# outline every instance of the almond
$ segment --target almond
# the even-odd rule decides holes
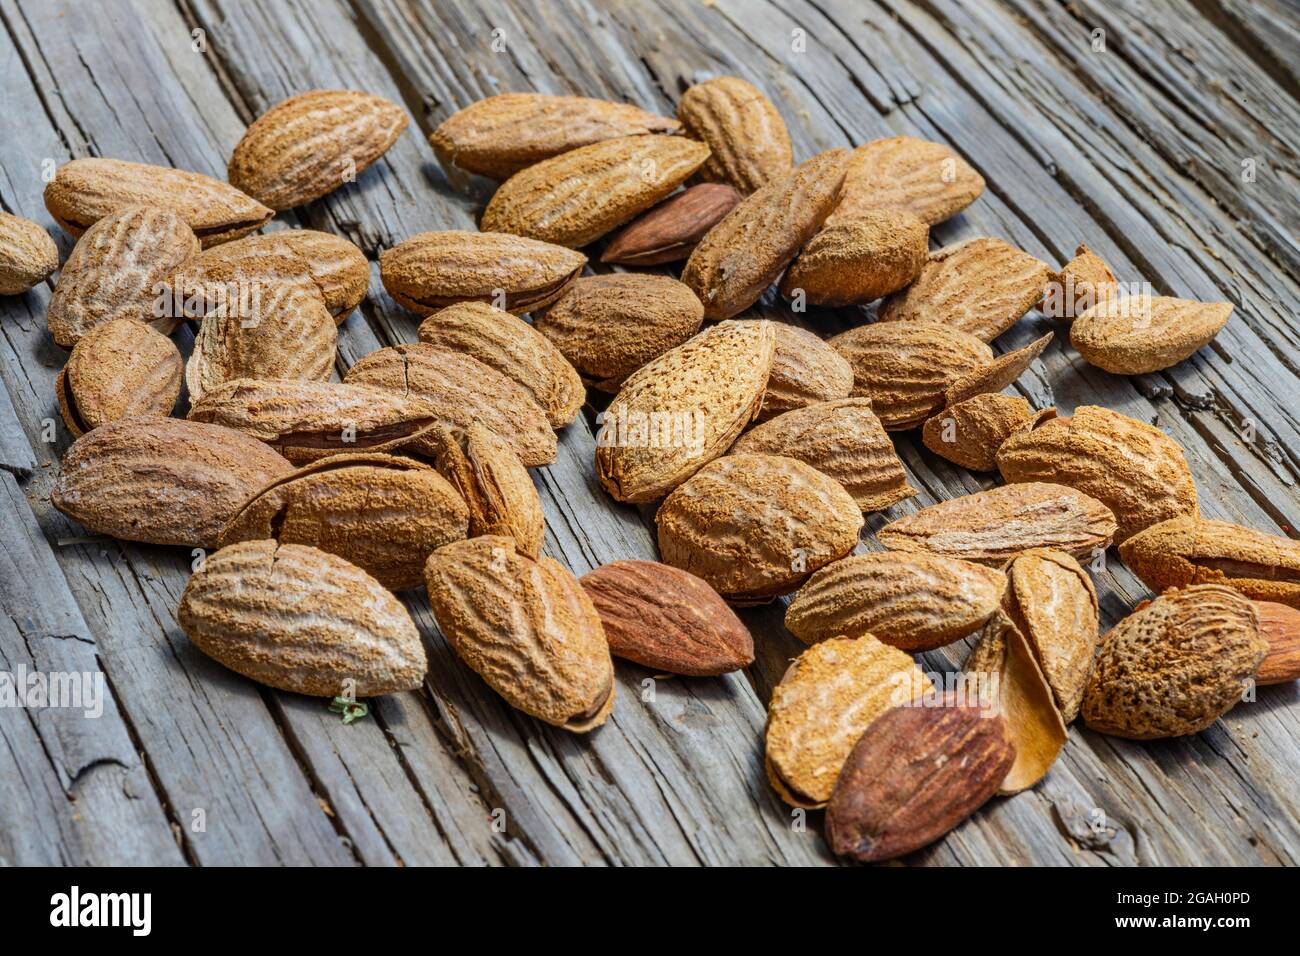
[[[881,321],[927,322],[942,323],[952,329],[968,333],[985,342],[990,342],[1008,329],[1041,299],[1054,271],[1045,262],[999,239],[983,237],[969,240],[934,251],[914,282],[904,290],[886,300],[879,309],[878,316]]]
[[[511,379],[471,357],[423,343],[381,349],[363,357],[346,373],[345,383],[377,387],[404,398],[418,401],[442,425],[465,429],[477,421],[510,443],[524,465],[530,467],[554,462],[557,452],[556,438],[543,411],[524,388]],[[421,437],[412,447],[432,453],[431,439]]]
[[[51,237],[39,224],[6,212],[0,212],[0,295],[16,295],[24,293],[45,280],[59,268],[59,251]]]
[[[741,437],[731,449],[732,453],[781,455],[800,460],[839,482],[864,512],[881,510],[918,493],[908,482],[906,473],[892,442],[873,412],[869,399],[852,398],[825,402],[790,411],[752,429]]]
[[[949,406],[926,421],[922,433],[923,443],[930,451],[962,467],[975,471],[991,471],[996,469],[996,453],[1006,438],[1029,422],[1032,413],[1028,402],[1022,398],[993,393],[983,393]]]
[[[873,721],[849,753],[831,796],[826,813],[826,839],[833,853],[865,863],[896,858],[934,842],[970,816],[995,794],[1016,758],[1005,720],[980,708],[963,705],[952,694],[939,706],[893,707]]]
[[[527,167],[560,154],[606,140],[647,133],[673,133],[681,130],[678,121],[650,113],[632,105],[582,97],[545,95],[538,93],[502,93],[476,102],[450,116],[428,138],[445,170],[454,167],[502,181]]]
[[[208,548],[215,546],[222,528],[244,502],[261,487],[293,470],[287,461],[255,439],[224,427],[167,418],[128,418],[105,424],[77,439],[65,454],[50,499],[56,508],[91,531],[127,540]]]
[[[1072,345],[1090,363],[1114,374],[1146,374],[1166,369],[1189,357],[1215,337],[1231,316],[1233,305],[1225,302],[1202,303],[1169,297],[1129,296],[1109,298],[1089,309],[1075,319],[1070,331]]]
[[[795,590],[812,572],[852,551],[864,522],[854,499],[833,479],[794,459],[769,455],[743,454],[728,456],[708,464],[670,494],[657,513],[659,549],[664,562],[700,576],[731,602],[757,603]]]
[[[907,211],[929,226],[951,218],[975,200],[984,191],[985,181],[961,156],[944,144],[904,136],[877,140],[859,146],[852,153],[837,214],[849,215],[870,209],[889,208]]]
[[[1290,538],[1269,534],[1223,521],[1183,516],[1157,523],[1131,537],[1120,546],[1121,557],[1131,570],[1154,592],[1200,584],[1222,584],[1256,600],[1277,602],[1300,608],[1300,544]]]
[[[854,381],[853,370],[844,357],[817,335],[803,328],[784,322],[774,322],[775,346],[772,367],[758,420],[765,421],[785,412],[815,404],[849,397]]]
[[[551,425],[557,429],[575,420],[585,400],[585,391],[578,373],[556,346],[525,321],[485,303],[466,302],[452,305],[431,315],[422,322],[418,331],[419,340],[444,349],[467,354],[518,383],[545,412]]]
[[[819,808],[829,801],[840,771],[859,738],[878,716],[898,705],[905,704],[933,690],[930,681],[906,653],[885,645],[870,635],[832,638],[810,647],[793,662],[773,692],[769,709],[765,737],[767,778],[784,801],[796,807]]]
[[[450,231],[420,233],[379,254],[382,284],[399,304],[424,316],[457,302],[472,301],[486,302],[516,314],[540,308],[556,300],[582,271],[587,258],[576,251],[518,236],[485,232]]]
[[[1110,735],[1143,740],[1187,735],[1204,730],[1239,701],[1269,650],[1254,604],[1231,588],[1211,584],[1170,591],[1120,622],[1103,639],[1083,705],[1083,716],[1090,728]]]
[[[900,290],[915,280],[928,260],[928,226],[909,212],[878,208],[845,219],[832,215],[803,249],[782,280],[779,294],[792,300],[801,290],[812,305],[836,307],[867,303]]]
[[[1062,485],[1035,482],[1002,486],[936,504],[883,526],[876,537],[889,550],[922,551],[989,564],[1002,564],[1025,552],[1040,548],[1059,550],[1078,556],[1088,556],[1109,546],[1116,530],[1116,518],[1103,503],[1073,488]]]
[[[178,611],[179,624],[197,648],[221,664],[257,682],[291,692],[323,697],[368,697],[419,688],[428,665],[419,634],[404,607],[372,577],[339,557],[307,546],[264,540],[238,543],[211,555],[186,586]]]
[[[577,370],[585,382],[600,391],[617,392],[627,377],[642,366],[685,342],[701,330],[704,309],[692,291],[683,284],[667,276],[619,273],[578,278],[553,305],[534,317],[534,328],[550,340]]]
[[[272,218],[275,212],[226,183],[199,173],[113,159],[87,158],[70,161],[60,167],[44,191],[45,206],[58,224],[73,236],[79,236],[97,221],[128,206],[163,207],[173,209],[192,230],[204,248],[239,238],[254,231]]]
[[[806,161],[785,177],[775,181],[751,194],[701,240],[687,261],[681,277],[704,304],[706,319],[727,319],[752,306],[819,229],[832,208],[839,191],[847,158],[847,152],[837,149],[824,152]]]
[[[179,398],[183,365],[179,350],[171,340],[143,323],[128,319],[118,319],[96,326],[79,340],[55,383],[62,417],[72,435],[77,437],[103,424],[124,418],[149,416],[168,417]]]
[[[785,622],[788,629],[807,644],[841,635],[869,632],[883,642],[910,652],[925,651],[946,645],[981,629],[998,608],[1008,581],[1001,572],[968,562],[922,553],[890,552],[848,556],[821,569],[800,589],[788,607]]]
[[[1172,517],[1199,514],[1196,489],[1182,449],[1173,439],[1155,427],[1103,407],[1081,405],[1071,417],[1044,417],[1008,438],[997,453],[999,470],[1008,482],[1052,482],[1072,487],[1104,503],[1114,514],[1118,522],[1117,542],[1122,542],[1140,530]]]
[[[228,176],[230,183],[273,210],[282,211],[312,202],[353,180],[387,151],[409,123],[406,114],[397,104],[372,94],[347,90],[313,90],[291,97],[270,108],[249,126],[230,157]]]
[[[550,724],[576,732],[587,732],[603,724],[613,707],[615,693],[613,667],[600,619],[589,597],[572,574],[550,558],[533,559],[516,551],[512,538],[485,536],[447,545],[431,555],[425,567],[429,596],[435,620],[459,657],[512,706]]]
[[[652,561],[625,560],[606,564],[579,579],[599,614],[612,654],[658,671],[691,676],[719,675],[742,669],[754,661],[753,640],[748,630],[710,585],[688,572]]]
[[[177,309],[158,294],[158,285],[199,252],[199,241],[178,213],[168,208],[128,206],[109,213],[90,227],[75,246],[63,268],[48,307],[47,322],[55,343],[67,349],[96,326],[117,319],[137,319],[168,335],[179,321]]]
[[[608,242],[601,257],[602,262],[644,267],[672,262],[687,258],[703,236],[727,215],[743,198],[733,186],[721,183],[700,183],[671,196],[615,233]]]
[[[1256,675],[1256,683],[1261,686],[1285,683],[1300,679],[1300,611],[1287,605],[1266,601],[1255,601],[1255,605],[1261,632],[1270,647]]]
[[[483,231],[509,233],[572,248],[588,245],[670,194],[692,174],[709,155],[707,146],[680,137],[646,134],[608,140],[568,151],[521,170],[500,186],[485,210],[480,225]]]
[[[1081,244],[1076,249],[1075,257],[1056,273],[1039,308],[1049,318],[1071,320],[1100,303],[1115,296],[1118,291],[1116,278],[1109,266],[1085,245]]]
[[[711,328],[648,363],[628,378],[602,417],[596,452],[596,472],[603,486],[619,501],[648,502],[663,497],[711,460],[723,454],[758,413],[772,360],[775,339],[771,322],[725,322]]]
[[[729,183],[746,196],[774,181],[789,175],[793,165],[793,150],[787,129],[776,107],[751,83],[734,76],[724,76],[691,86],[685,91],[679,104],[678,117],[688,135],[707,144],[712,153],[699,172],[705,181]]]
[[[974,369],[956,378],[945,390],[946,405],[954,405],[980,394],[1000,392],[1017,380],[1042,353],[1053,339],[1053,333],[1049,332],[1023,348],[1001,355],[989,364]]]

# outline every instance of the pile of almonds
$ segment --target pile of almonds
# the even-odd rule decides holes
[[[255,122],[232,152],[229,180],[109,159],[77,159],[59,169],[44,196],[52,217],[78,240],[57,281],[47,314],[52,339],[70,352],[57,392],[72,443],[51,496],[56,507],[91,531],[137,541],[210,550],[180,599],[179,624],[204,653],[258,682],[298,693],[357,698],[420,687],[428,665],[421,637],[393,591],[425,585],[439,627],[460,658],[516,709],[578,733],[601,726],[615,703],[613,655],[669,675],[721,675],[753,663],[753,638],[732,608],[792,595],[784,623],[807,646],[771,695],[765,766],[774,790],[793,807],[826,808],[825,836],[833,852],[867,862],[896,857],[936,840],[992,797],[1032,788],[1050,770],[1076,717],[1103,734],[1146,740],[1203,731],[1255,685],[1300,677],[1300,544],[1202,516],[1184,450],[1161,430],[1101,406],[1063,415],[1004,394],[1053,337],[998,355],[989,345],[1034,308],[1064,324],[1083,359],[1115,374],[1154,373],[1190,356],[1219,332],[1232,306],[1126,293],[1108,266],[1084,245],[1060,270],[995,237],[929,250],[929,230],[981,196],[983,177],[949,147],[904,136],[823,152],[797,165],[781,114],[751,83],[725,76],[687,89],[675,120],[604,100],[522,93],[495,95],[450,116],[429,139],[450,180],[497,179],[478,231],[422,232],[379,254],[381,283],[398,304],[424,317],[416,341],[374,351],[333,382],[338,327],[367,295],[368,258],[346,239],[303,229],[256,234],[276,213],[322,197],[381,157],[408,124],[400,107],[364,92],[313,91],[280,103]],[[618,560],[579,578],[542,552],[545,519],[529,470],[555,461],[560,430],[594,397],[606,393],[593,475],[617,502],[655,503],[661,561]],[[882,550],[857,554],[865,516],[917,495],[888,433],[915,430],[931,452],[971,471],[999,472],[1005,483],[896,518],[873,535]],[[57,249],[38,225],[0,213],[0,293],[22,293],[58,269]],[[1093,578],[1110,546],[1156,594],[1102,637]],[[873,320],[827,339],[799,325],[745,317],[772,286],[793,308],[876,305]],[[925,674],[912,656],[972,638],[961,674]],[[586,248],[599,241],[606,266],[680,266],[680,275],[609,271],[585,276]],[[188,361],[169,337],[182,321],[198,323]],[[171,417],[185,385],[188,417]]]

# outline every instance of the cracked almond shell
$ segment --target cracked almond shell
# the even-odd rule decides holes
[[[545,722],[575,732],[587,732],[603,724],[612,709],[615,695],[614,674],[610,651],[596,609],[575,576],[549,557],[535,559],[517,552],[513,538],[483,536],[447,545],[431,555],[425,567],[429,597],[436,623],[460,658],[512,706]]]
[[[1091,364],[1116,374],[1143,374],[1157,372],[1181,362],[1212,341],[1231,316],[1234,307],[1228,302],[1203,303],[1170,297],[1127,296],[1109,298],[1079,315],[1070,328],[1071,345]]]
[[[913,137],[902,136],[877,140],[858,146],[851,154],[841,199],[835,215],[848,215],[865,210],[885,208],[905,210],[930,226],[951,218],[975,200],[984,191],[985,181],[957,152],[942,144]]]
[[[854,381],[853,370],[845,358],[820,337],[807,329],[784,322],[774,322],[775,346],[772,367],[758,420],[765,421],[797,408],[849,397]]]
[[[368,574],[338,556],[308,546],[263,540],[237,543],[210,555],[184,589],[177,616],[181,627],[199,650],[223,665],[259,683],[287,691],[322,697],[348,696],[369,697],[419,688],[428,667],[423,644],[408,612],[397,599]]]
[[[59,268],[59,249],[45,229],[31,220],[0,211],[0,295],[18,295],[24,293],[45,280]]]
[[[681,97],[677,114],[687,135],[708,145],[711,153],[700,170],[700,178],[708,182],[727,182],[746,195],[789,174],[793,166],[793,151],[789,134],[779,112],[756,86],[735,76],[723,76],[689,87]]]
[[[170,339],[141,322],[127,319],[117,319],[96,326],[78,341],[57,378],[55,386],[62,418],[73,436],[77,437],[103,424],[123,418],[152,416],[168,417],[179,399],[183,367],[180,352]]]
[[[844,219],[833,214],[802,250],[781,281],[780,295],[792,300],[801,289],[810,305],[837,307],[868,303],[906,287],[917,278],[928,259],[928,226],[911,214],[900,210],[874,209]]]
[[[922,440],[927,449],[955,464],[973,471],[991,471],[997,469],[996,452],[1006,439],[1029,422],[1033,410],[1024,398],[996,393],[983,393],[945,408],[926,421],[922,431]]]
[[[1072,320],[1095,306],[1117,295],[1118,287],[1115,275],[1105,261],[1085,245],[1081,243],[1077,248],[1074,257],[1054,275],[1042,302],[1038,306],[1040,311],[1049,318]]]
[[[1000,392],[1015,382],[1043,352],[1053,339],[1053,333],[1049,332],[1023,348],[1000,355],[992,363],[972,370],[958,377],[945,390],[945,405],[954,405],[980,394]]]

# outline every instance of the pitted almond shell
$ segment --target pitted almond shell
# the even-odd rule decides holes
[[[1090,363],[1112,373],[1135,375],[1161,371],[1186,359],[1213,340],[1231,316],[1234,307],[1225,301],[1207,303],[1160,296],[1115,296],[1100,302],[1077,317],[1070,329],[1071,344]]]
[[[273,480],[293,470],[289,462],[255,439],[225,427],[169,418],[128,418],[105,424],[77,439],[63,457],[60,473],[51,492],[51,501],[59,511],[96,533],[128,540],[206,548],[214,547],[223,527],[249,497]]]
[[[945,389],[945,403],[949,406],[958,404],[977,395],[1000,392],[1016,381],[1042,353],[1053,339],[1053,333],[1049,332],[1023,348],[998,356],[992,363],[975,369],[960,376]]]
[[[872,141],[856,148],[851,155],[840,202],[835,211],[836,216],[852,216],[867,210],[886,208],[906,210],[930,226],[947,220],[973,202],[984,191],[985,181],[960,155],[944,144],[903,136]]]
[[[422,322],[418,331],[419,340],[444,349],[467,354],[518,383],[545,412],[551,425],[558,428],[573,422],[585,400],[585,391],[578,373],[556,346],[524,320],[485,303],[467,302],[452,305],[431,315]]]
[[[1046,317],[1066,320],[1070,320],[1118,294],[1116,277],[1106,262],[1084,244],[1080,244],[1076,250],[1075,257],[1056,273],[1048,290],[1038,308]]]
[[[177,621],[195,646],[221,664],[257,682],[291,692],[323,697],[350,695],[369,697],[419,688],[428,667],[423,644],[406,608],[372,577],[340,557],[307,546],[262,540],[238,543],[209,556],[187,585],[180,602]]]
[[[62,418],[73,436],[77,437],[103,424],[123,418],[170,415],[179,397],[183,367],[180,352],[170,339],[141,322],[128,319],[117,319],[96,326],[76,343],[65,367],[56,378],[56,389]]]
[[[461,659],[511,705],[545,722],[581,734],[602,725],[612,709],[615,691],[613,665],[600,619],[589,597],[571,573],[547,556],[536,560],[517,551],[513,538],[482,536],[444,546],[432,555],[425,566],[429,597],[436,623]]]
[[[656,514],[661,560],[701,577],[733,604],[759,603],[794,590],[813,572],[853,550],[864,522],[853,497],[837,482],[796,459],[772,455],[742,454],[725,456],[705,466],[670,494]]]
[[[438,420],[433,410],[384,390],[366,386],[324,382],[235,379],[208,392],[190,409],[189,419],[236,429],[269,445],[298,466],[339,453],[388,451],[399,448],[424,435]]]
[[[699,183],[672,195],[615,233],[609,240],[601,256],[601,262],[641,266],[657,265],[685,259],[708,231],[725,217],[743,198],[733,186],[722,183]]]
[[[904,705],[934,690],[933,685],[908,654],[886,645],[869,634],[853,637],[836,637],[811,646],[793,662],[773,692],[769,708],[765,737],[767,777],[780,797],[790,805],[811,809],[826,806],[843,766],[855,744],[875,719],[893,707]]]
[[[753,428],[742,436],[731,449],[732,454],[755,453],[782,455],[799,460],[839,482],[864,512],[881,510],[918,493],[908,482],[906,473],[892,442],[872,410],[870,399],[847,398],[815,404],[787,412]]]
[[[886,552],[847,556],[819,570],[797,593],[786,611],[785,626],[805,643],[814,643],[840,635],[870,633],[885,643],[913,653],[947,645],[980,629],[998,609],[1007,585],[1004,573],[974,563],[923,553]]]
[[[926,448],[953,463],[973,471],[991,471],[997,468],[996,453],[1006,439],[1030,421],[1032,411],[1028,402],[1023,398],[995,393],[983,393],[949,406],[927,420],[922,431],[922,439]]]
[[[587,258],[574,250],[518,236],[489,232],[448,231],[420,233],[379,254],[382,285],[399,304],[424,316],[457,302],[478,301],[495,305],[515,314],[531,311],[553,302],[582,271]]]
[[[906,287],[917,278],[928,259],[928,226],[906,211],[876,208],[852,217],[831,217],[802,250],[781,281],[780,295],[792,300],[801,289],[809,304],[831,307],[868,303]]]
[[[849,397],[854,381],[853,371],[847,360],[825,341],[811,331],[785,322],[774,322],[775,348],[772,367],[758,420],[765,421],[797,408]]]
[[[0,295],[16,295],[24,293],[45,280],[59,268],[59,250],[45,229],[31,220],[0,211]]]
[[[104,158],[84,158],[70,161],[59,168],[44,192],[45,205],[55,220],[71,235],[79,236],[97,221],[130,206],[163,207],[173,209],[192,230],[204,248],[239,238],[254,231],[272,218],[275,212],[226,183],[202,174],[164,167]]]
[[[771,182],[788,176],[793,166],[793,151],[789,134],[779,112],[756,86],[735,76],[723,76],[689,87],[682,96],[677,113],[687,135],[707,144],[712,152],[700,171],[700,178],[708,182],[727,182],[746,196]]]
[[[460,495],[432,467],[409,459],[380,454],[336,454],[277,479],[256,493],[225,526],[219,542],[221,548],[240,541],[274,539],[282,543],[309,545],[349,560],[391,590],[418,586],[423,580],[424,561],[435,549],[467,536],[468,510]]]

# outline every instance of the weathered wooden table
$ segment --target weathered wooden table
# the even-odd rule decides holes
[[[1059,339],[1017,387],[1037,406],[1101,403],[1161,426],[1186,446],[1207,514],[1290,534],[1300,523],[1300,349],[1300,256],[1295,144],[1300,143],[1300,10],[1293,0],[818,0],[536,0],[119,0],[103,3],[0,0],[0,197],[6,210],[43,222],[70,249],[42,205],[43,175],[72,157],[100,155],[223,174],[230,150],[253,117],[284,97],[311,88],[360,88],[403,102],[416,121],[385,159],[353,185],[280,221],[348,235],[371,255],[422,229],[470,228],[485,197],[450,190],[423,136],[454,110],[500,90],[533,90],[609,97],[670,113],[684,87],[710,74],[738,73],[763,87],[785,115],[799,156],[905,132],[954,144],[988,179],[988,192],[963,215],[934,230],[935,244],[991,233],[1058,263],[1082,240],[1109,260],[1123,279],[1148,281],[1161,293],[1236,302],[1236,315],[1213,345],[1170,372],[1126,380],[1086,366]],[[320,701],[263,690],[201,656],[178,629],[173,613],[191,567],[189,552],[86,538],[50,506],[47,493],[69,439],[58,418],[52,383],[65,357],[44,328],[49,285],[0,304],[0,541],[0,671],[104,672],[110,696],[97,720],[68,709],[0,709],[0,863],[325,864],[828,863],[815,816],[802,828],[764,782],[760,744],[767,695],[800,645],[781,628],[782,605],[744,612],[760,650],[753,668],[724,679],[662,679],[646,700],[646,671],[620,663],[619,702],[607,726],[581,739],[511,711],[448,651],[420,594],[407,602],[431,647],[426,690],[374,701],[370,717],[345,727]],[[1300,862],[1300,690],[1271,686],[1195,738],[1138,745],[1073,728],[1063,757],[1035,790],[993,804],[912,862],[934,864],[1268,864]],[[547,551],[578,573],[615,558],[653,557],[652,514],[614,504],[594,482],[592,426],[582,418],[563,433],[558,462],[535,473],[547,511]],[[387,298],[375,275],[369,299],[341,330],[340,368],[381,345],[414,340],[415,320]],[[869,531],[904,511],[981,488],[986,480],[949,466],[903,435],[898,444],[921,497],[868,520]],[[1107,624],[1146,593],[1117,560],[1097,579]],[[1003,350],[1024,345],[1053,324],[1033,313],[997,342]],[[953,669],[964,647],[924,656],[928,668]],[[824,332],[863,317],[828,313],[809,317]]]

